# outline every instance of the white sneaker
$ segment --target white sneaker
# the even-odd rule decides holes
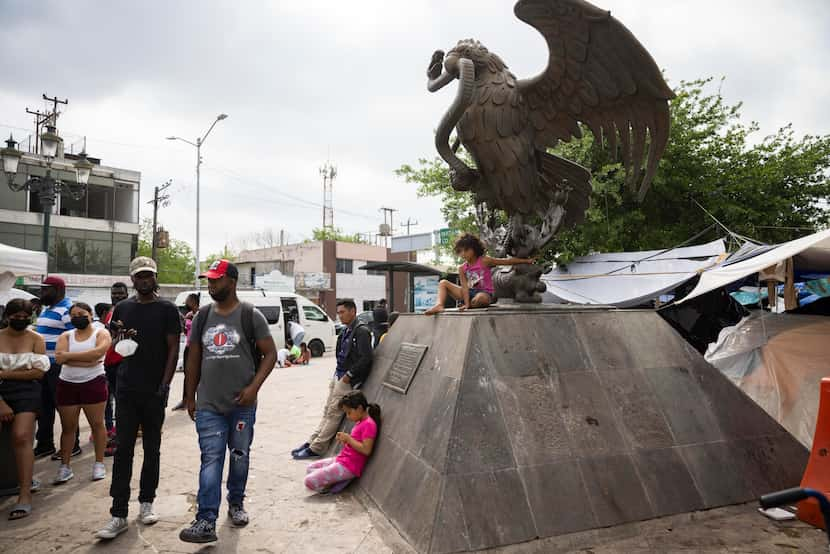
[[[59,467],[57,474],[53,482],[53,484],[57,485],[65,483],[73,478],[74,474],[71,468],[67,465],[61,464]]]
[[[120,534],[128,529],[128,524],[126,518],[116,517],[112,517],[107,525],[96,533],[96,537],[100,539],[110,540],[115,538]]]
[[[95,462],[93,466],[92,477],[93,481],[103,480],[106,476],[107,473],[105,464],[101,462]]]
[[[142,524],[147,525],[151,525],[156,523],[159,521],[159,517],[153,510],[153,504],[149,502],[142,502],[140,505],[140,509],[139,520]]]

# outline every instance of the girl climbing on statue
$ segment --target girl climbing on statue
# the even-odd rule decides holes
[[[438,299],[436,305],[425,312],[426,315],[433,315],[443,311],[448,295],[464,304],[458,309],[463,310],[471,308],[485,308],[491,304],[494,296],[494,289],[491,270],[493,267],[535,263],[535,259],[525,258],[493,258],[486,255],[484,245],[478,237],[472,234],[466,233],[455,242],[454,252],[466,261],[459,267],[460,285],[455,284],[447,280],[441,280],[438,289]]]
[[[377,404],[370,404],[361,391],[348,392],[341,400],[339,406],[345,413],[346,417],[355,424],[350,434],[338,432],[335,439],[344,446],[336,457],[319,460],[310,464],[307,468],[307,474],[304,483],[307,488],[318,493],[331,492],[339,492],[351,481],[361,475],[368,459],[372,453],[381,422],[381,410]]]

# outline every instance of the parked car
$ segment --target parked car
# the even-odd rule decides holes
[[[334,350],[336,341],[335,325],[323,310],[305,297],[291,293],[274,292],[261,290],[238,290],[237,294],[240,300],[253,304],[266,318],[277,348],[283,348],[285,344],[287,322],[285,321],[286,313],[296,310],[299,317],[299,322],[305,331],[305,341],[314,357],[320,357],[327,351]],[[198,291],[186,291],[177,295],[175,304],[183,310],[185,300],[189,294]],[[202,290],[200,296],[202,305],[213,302],[206,290]]]

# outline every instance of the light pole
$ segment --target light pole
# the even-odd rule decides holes
[[[218,122],[228,118],[227,114],[222,113],[218,115],[204,135],[200,138],[197,137],[195,143],[189,140],[176,136],[169,136],[166,140],[178,140],[186,143],[196,148],[197,159],[196,162],[196,223],[195,268],[194,279],[196,288],[200,289],[200,281],[198,277],[200,273],[200,167],[202,162],[200,152],[201,147],[210,133]]]
[[[48,254],[49,250],[49,236],[51,213],[55,203],[56,196],[65,191],[74,199],[79,200],[86,194],[86,189],[93,165],[87,158],[85,150],[80,154],[80,158],[75,162],[76,183],[64,182],[52,175],[52,166],[62,139],[57,133],[54,126],[47,126],[47,131],[41,135],[41,152],[46,159],[46,173],[43,177],[31,176],[22,184],[17,184],[15,179],[22,153],[16,148],[17,144],[11,135],[6,142],[6,148],[0,149],[0,156],[2,160],[3,170],[7,176],[9,188],[15,192],[26,190],[37,193],[43,212],[43,227],[42,250]]]

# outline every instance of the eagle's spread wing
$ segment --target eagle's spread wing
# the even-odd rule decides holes
[[[578,122],[586,124],[600,141],[604,136],[612,152],[616,154],[618,133],[621,146],[622,158],[630,185],[635,186],[641,175],[647,139],[650,144],[646,161],[646,172],[639,190],[640,201],[645,196],[668,140],[670,122],[668,102],[674,95],[651,56],[627,28],[608,13],[583,0],[519,0],[513,9],[518,18],[536,28],[546,39],[549,49],[549,59],[547,69],[535,78],[519,81],[518,85],[528,104],[530,120],[535,128],[535,145],[542,149],[581,135]]]

